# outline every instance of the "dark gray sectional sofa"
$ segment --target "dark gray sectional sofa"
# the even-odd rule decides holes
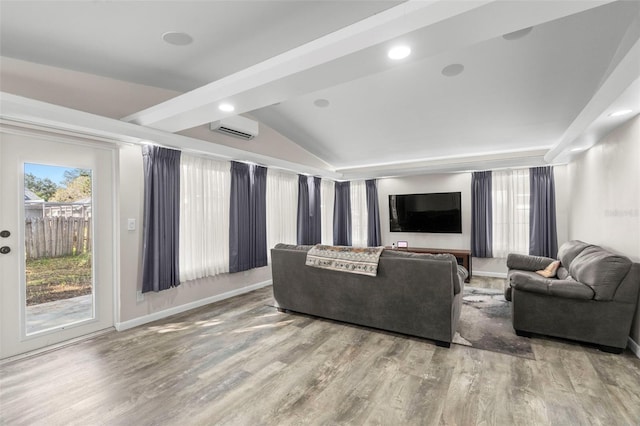
[[[311,246],[298,246],[279,244],[271,251],[274,296],[280,310],[297,312],[374,328],[435,340],[439,346],[449,347],[455,333],[461,309],[463,287],[467,270],[458,266],[454,255],[415,254],[385,249],[380,256],[377,275],[373,277],[305,266],[306,255]]]
[[[541,257],[510,254],[507,260],[508,271],[508,284],[505,294],[506,300],[512,300],[512,315],[513,327],[519,335],[529,336],[533,333],[565,338],[597,344],[603,351],[620,353],[626,348],[640,289],[640,264],[597,246],[574,240],[561,245],[558,255],[561,265],[555,278],[544,278],[535,272],[548,266],[554,259]]]

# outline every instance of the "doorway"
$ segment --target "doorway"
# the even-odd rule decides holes
[[[5,358],[42,348],[112,327],[114,322],[114,190],[115,148],[108,144],[81,141],[2,128],[0,132],[0,194],[2,201],[0,212],[0,274],[2,281],[0,288],[0,303],[2,323],[0,327],[0,358]]]

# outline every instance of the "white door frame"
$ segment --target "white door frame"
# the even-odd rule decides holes
[[[117,141],[110,141],[100,138],[95,138],[85,135],[79,135],[62,130],[53,130],[49,128],[26,123],[0,122],[0,133],[44,141],[80,146],[87,148],[108,151],[111,166],[108,196],[111,204],[110,235],[113,243],[111,247],[111,289],[110,314],[112,320],[108,321],[107,330],[114,330],[114,324],[119,323],[119,271],[119,246],[120,242],[119,229],[119,190],[118,186],[119,178],[119,164],[118,145]],[[20,308],[20,342],[27,342],[38,339],[42,342],[49,334],[52,341],[51,346],[57,346],[64,343],[60,341],[60,330],[44,331],[27,336],[24,311],[25,307],[22,302]],[[24,242],[24,227],[20,226],[11,242],[13,246],[21,246]],[[48,347],[37,347],[37,342],[35,347],[29,349],[27,353],[42,351]],[[24,278],[24,262],[20,261],[19,274]],[[80,326],[100,321],[96,318],[90,321],[84,321]],[[17,356],[24,356],[24,354],[10,354],[7,358],[11,359]],[[76,340],[83,337],[73,335],[69,340]],[[18,217],[24,220],[24,210]],[[96,259],[92,259],[95,274]],[[72,330],[76,327],[72,325],[64,328]],[[91,331],[86,336],[95,335],[96,331]],[[20,295],[23,303],[25,295]],[[94,231],[98,225],[93,223]],[[27,343],[27,347],[34,346]],[[58,339],[53,335],[58,334]],[[64,335],[72,334],[72,331]],[[67,340],[66,336],[61,340]]]

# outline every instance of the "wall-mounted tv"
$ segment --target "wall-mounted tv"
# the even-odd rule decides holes
[[[461,192],[449,192],[445,193],[433,193],[415,194],[389,195],[389,206],[390,232],[413,232],[436,233],[462,233],[461,202]]]

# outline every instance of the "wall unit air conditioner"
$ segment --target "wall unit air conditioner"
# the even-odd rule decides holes
[[[257,136],[259,132],[259,122],[240,116],[231,116],[233,117],[228,117],[221,120],[210,123],[210,130],[247,140],[251,140]]]

